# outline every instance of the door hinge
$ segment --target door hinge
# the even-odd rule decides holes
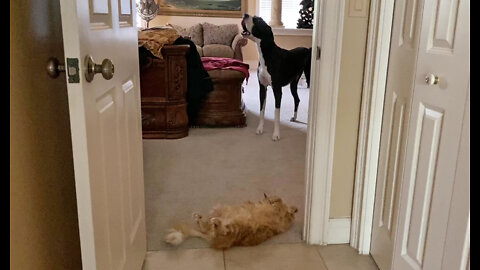
[[[78,58],[67,58],[67,68],[68,82],[71,83],[78,83],[80,82],[79,63]]]

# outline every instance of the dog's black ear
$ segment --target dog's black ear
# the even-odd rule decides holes
[[[268,196],[265,192],[264,194],[264,198],[267,199],[268,199]]]

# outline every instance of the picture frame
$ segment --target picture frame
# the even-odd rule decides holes
[[[187,16],[210,17],[241,18],[245,12],[247,14],[247,0],[159,0],[158,4],[159,6],[159,10],[158,15],[177,16]]]

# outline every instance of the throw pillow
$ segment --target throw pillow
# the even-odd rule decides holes
[[[181,27],[183,26],[169,24],[171,27],[178,31],[180,35],[191,40],[197,45],[202,46],[204,45],[202,25],[199,23],[187,28]]]
[[[231,46],[234,38],[239,32],[239,27],[235,24],[216,25],[204,22],[202,25],[203,27],[204,41],[204,45],[216,44],[220,44],[224,45]]]

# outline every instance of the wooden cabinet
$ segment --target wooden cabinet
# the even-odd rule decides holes
[[[188,122],[186,97],[187,87],[187,72],[186,55],[189,49],[189,45],[168,45],[163,47],[162,52],[164,59],[149,58],[147,64],[140,67],[141,106],[142,118],[142,131],[144,139],[176,139],[184,137],[188,135]]]

